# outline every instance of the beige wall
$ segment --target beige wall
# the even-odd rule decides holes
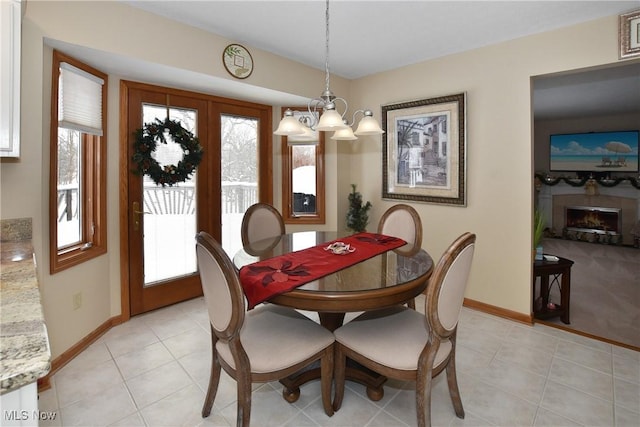
[[[467,92],[467,208],[430,204],[413,204],[421,216],[424,226],[423,247],[435,256],[439,256],[453,239],[466,230],[478,235],[476,256],[466,297],[484,303],[525,314],[530,314],[531,254],[532,146],[531,77],[556,72],[618,62],[617,39],[617,17],[613,16],[580,25],[515,40],[410,66],[360,79],[351,86],[352,105],[376,105],[376,116],[380,115],[379,105]],[[364,198],[373,201],[372,223],[376,223],[383,211],[395,202],[381,200],[381,141],[375,137],[358,141],[357,150],[351,156],[349,173],[341,182],[357,182]],[[345,189],[343,184],[339,197],[345,197]]]
[[[381,104],[466,92],[468,148],[467,184],[468,204],[467,208],[425,204],[415,204],[425,224],[424,247],[437,257],[454,237],[467,230],[478,233],[478,248],[467,297],[528,315],[530,304],[530,238],[532,151],[530,76],[617,61],[617,20],[613,17],[586,24],[431,61],[350,82],[332,77],[332,90],[349,99],[351,106],[369,106],[379,118]],[[218,58],[228,40],[113,2],[44,2],[29,0],[23,24],[22,73],[22,157],[16,161],[2,161],[0,218],[33,217],[34,241],[46,320],[49,329],[53,358],[58,356],[111,317],[120,313],[119,231],[118,206],[118,76],[110,75],[108,126],[108,202],[109,250],[106,255],[53,276],[48,274],[48,140],[51,50],[44,45],[47,38],[230,80]],[[373,229],[383,210],[393,203],[381,200],[381,138],[368,137],[354,143],[327,143],[327,182],[328,216],[327,229],[343,228],[347,197],[352,181],[374,206],[369,229]],[[307,97],[318,96],[324,73],[255,49],[251,50],[256,64],[250,84]],[[275,201],[279,202],[279,140],[274,138]],[[83,291],[83,308],[72,311],[72,294]]]

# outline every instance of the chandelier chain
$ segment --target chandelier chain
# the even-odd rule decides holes
[[[301,115],[296,119],[293,112],[290,108],[285,111],[284,116],[274,134],[289,136],[298,136],[303,139],[308,138],[305,134],[305,128],[315,131],[335,131],[331,139],[342,140],[357,140],[351,127],[355,122],[356,116],[360,113],[364,115],[355,132],[358,135],[378,135],[384,133],[377,121],[373,117],[373,113],[370,109],[358,110],[353,113],[353,119],[351,124],[344,117],[349,109],[348,103],[344,98],[335,96],[330,89],[330,68],[329,64],[330,44],[330,19],[329,0],[326,0],[325,19],[325,90],[319,97],[310,99],[307,105],[308,115]],[[344,109],[341,114],[338,110],[337,102],[338,100]]]
[[[330,85],[329,54],[329,37],[330,39],[329,30],[329,0],[326,0],[326,11],[325,15],[326,27],[326,39],[325,48],[326,52],[325,61],[325,86],[326,92],[330,92]]]

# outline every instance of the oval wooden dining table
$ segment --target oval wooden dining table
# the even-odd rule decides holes
[[[373,257],[271,298],[267,302],[303,310],[317,312],[322,325],[332,331],[342,325],[347,312],[357,312],[381,309],[409,302],[422,293],[426,288],[433,269],[433,258],[422,248],[406,245]],[[347,233],[320,231],[307,231],[291,233],[251,243],[237,252],[233,259],[234,264],[238,270],[247,265],[285,254],[313,247],[345,237]],[[369,398],[375,401],[383,397],[383,385],[386,379],[370,371],[366,371],[359,367],[347,367],[347,377],[366,386]],[[284,397],[291,402],[297,400],[299,393],[299,386],[312,379],[319,378],[319,370],[304,371],[295,377],[280,381],[285,386]]]

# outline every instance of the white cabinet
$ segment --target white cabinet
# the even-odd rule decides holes
[[[10,427],[17,426],[23,427],[27,426],[31,427],[38,426],[39,422],[37,387],[37,383],[33,382],[10,392],[0,396],[0,405],[2,408],[2,426]]]
[[[19,157],[20,151],[20,62],[21,40],[21,21],[22,17],[21,0],[1,0],[0,5],[0,34],[1,52],[0,75],[0,157]]]

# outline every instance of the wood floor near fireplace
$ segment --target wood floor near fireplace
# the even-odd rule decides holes
[[[565,325],[558,320],[548,321],[578,331],[630,346],[640,351],[640,249],[626,246],[616,246],[552,238],[548,238],[543,241],[544,252],[573,260],[574,264],[571,271],[571,316],[569,325]],[[560,301],[559,289],[551,289],[551,301]]]

